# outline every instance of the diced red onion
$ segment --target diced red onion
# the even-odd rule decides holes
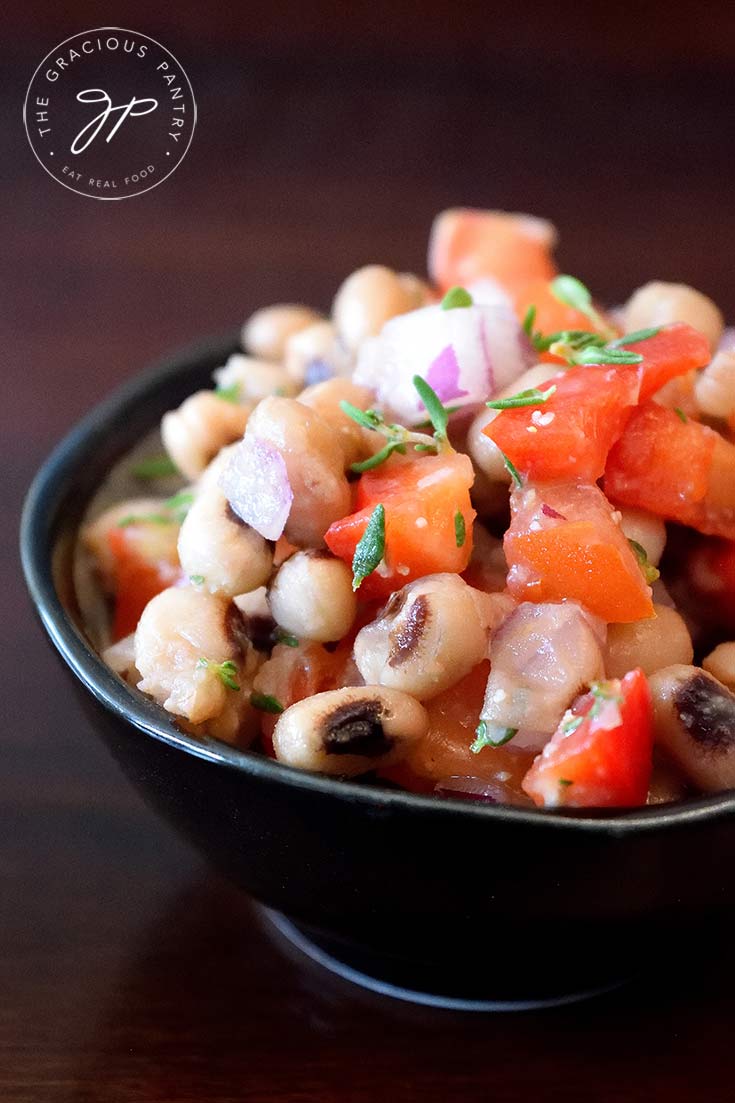
[[[568,519],[562,514],[549,505],[544,502],[541,507],[542,513],[549,518],[565,520]]]
[[[291,509],[293,493],[289,480],[285,462],[279,451],[270,443],[246,436],[234,451],[220,478],[220,484],[234,513],[266,539],[276,541],[282,534]]]
[[[443,401],[460,406],[477,405],[521,375],[534,361],[516,318],[509,306],[496,304],[443,310],[440,305],[433,305],[393,318],[386,323],[380,335],[365,342],[360,350],[354,381],[375,391],[378,405],[389,417],[408,425],[416,425],[426,419],[426,411],[413,385],[416,374],[427,380]]]

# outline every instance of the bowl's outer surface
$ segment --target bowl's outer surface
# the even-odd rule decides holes
[[[629,970],[654,948],[676,947],[684,929],[696,921],[719,922],[735,902],[735,797],[731,794],[682,805],[590,819],[438,800],[304,775],[256,755],[183,735],[160,709],[123,685],[101,662],[74,621],[69,569],[74,533],[88,501],[112,464],[189,393],[208,384],[211,372],[236,345],[231,337],[188,350],[132,384],[95,411],[56,449],[31,488],[23,518],[22,551],[28,584],[42,622],[94,715],[94,722],[127,774],[150,801],[221,870],[260,900],[330,939],[332,948],[371,969],[371,955],[410,961],[439,975],[465,974],[470,990],[499,997],[544,995],[588,986]]]

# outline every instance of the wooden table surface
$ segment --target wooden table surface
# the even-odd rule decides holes
[[[342,275],[373,259],[420,271],[432,213],[451,203],[525,209],[552,217],[562,229],[561,262],[612,302],[649,277],[684,278],[709,291],[735,319],[732,74],[726,48],[714,34],[704,50],[687,52],[687,28],[672,37],[664,19],[657,53],[654,26],[600,28],[583,43],[564,42],[555,54],[529,22],[528,44],[464,32],[451,49],[454,5],[413,42],[406,13],[393,39],[361,12],[366,35],[348,40],[325,20],[329,49],[315,48],[316,19],[301,40],[295,16],[269,36],[260,8],[253,29],[196,15],[190,5],[153,16],[129,4],[125,24],[161,38],[188,68],[199,104],[199,125],[188,157],[169,182],[141,197],[106,205],[64,191],[43,173],[26,146],[19,113],[27,79],[46,50],[66,35],[104,21],[85,3],[66,23],[59,5],[33,5],[17,13],[18,33],[2,86],[4,191],[2,469],[11,507],[0,530],[2,686],[5,720],[0,746],[0,1098],[15,1103],[67,1100],[112,1103],[404,1101],[647,1100],[732,1099],[734,956],[686,943],[665,976],[646,976],[618,992],[583,1005],[543,1013],[475,1016],[425,1010],[367,994],[286,953],[263,927],[249,900],[217,878],[130,789],[81,714],[30,612],[15,554],[18,505],[34,470],[53,444],[89,407],[155,357],[192,338],[236,325],[257,304],[300,298],[325,307]]]

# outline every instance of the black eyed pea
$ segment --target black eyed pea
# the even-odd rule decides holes
[[[350,488],[344,473],[344,453],[332,427],[315,412],[295,399],[270,397],[260,402],[253,412],[248,426],[247,435],[272,444],[283,457],[293,495],[293,502],[285,529],[285,538],[298,547],[321,547],[325,532],[332,523],[350,512],[351,502]]]
[[[166,710],[196,725],[212,721],[233,709],[237,712],[247,694],[229,687],[227,681],[239,686],[243,665],[243,640],[239,632],[240,614],[229,600],[189,587],[172,587],[156,595],[146,606],[136,629],[134,645],[135,665],[141,676],[138,688],[158,701]],[[233,663],[232,677],[227,678],[227,668],[222,672],[222,663]]]
[[[343,561],[321,551],[299,551],[284,561],[278,570],[268,594],[271,613],[277,624],[288,633],[300,639],[322,642],[335,642],[343,638],[351,628],[357,611],[357,600],[352,588],[352,573]]]
[[[255,590],[265,584],[271,573],[273,562],[273,546],[233,512],[224,494],[216,487],[209,486],[197,495],[183,523],[178,540],[178,553],[182,569],[199,589],[231,598]]]
[[[293,395],[297,389],[282,365],[236,353],[229,357],[224,366],[215,370],[213,376],[218,388],[234,395],[237,402],[249,401],[254,403],[269,395]]]
[[[713,352],[719,343],[724,327],[724,319],[717,305],[704,294],[685,284],[659,281],[651,281],[635,291],[623,309],[625,331],[630,332],[677,322],[687,323],[703,333],[708,339]]]
[[[308,387],[298,396],[298,401],[312,409],[334,429],[343,450],[345,466],[364,459],[383,446],[385,441],[379,434],[363,428],[341,410],[340,402],[345,401],[362,410],[368,410],[375,402],[375,396],[370,389],[356,384],[345,378],[336,377]]]
[[[639,667],[648,675],[675,664],[691,664],[693,657],[693,648],[690,633],[683,619],[674,608],[654,603],[655,616],[634,622],[609,625],[604,658],[606,675],[610,678],[621,678],[632,669]]]
[[[322,319],[295,334],[287,340],[284,355],[284,367],[296,390],[336,376],[348,376],[354,365],[354,358],[342,343],[332,322]]]
[[[407,274],[400,275],[389,268],[379,265],[368,265],[352,273],[342,284],[338,291],[333,304],[332,317],[338,333],[347,349],[355,354],[364,340],[379,333],[385,323],[392,318],[423,306],[427,300],[427,290],[420,280]]]
[[[331,775],[354,776],[401,761],[428,730],[428,716],[422,705],[406,693],[380,686],[347,687],[320,693],[292,705],[280,716],[273,734],[274,751],[279,761],[297,768]]]
[[[195,480],[222,448],[242,437],[252,407],[231,402],[219,397],[212,391],[200,391],[186,399],[179,408],[164,415],[161,424],[161,435],[166,451],[179,470],[189,479]]]
[[[491,596],[475,590],[455,574],[437,574],[416,580],[394,594],[378,619],[361,629],[354,643],[354,658],[359,671],[367,683],[383,685],[409,693],[418,700],[428,700],[446,690],[466,675],[487,656],[489,632],[493,617]]]
[[[723,350],[716,353],[710,364],[701,371],[696,378],[694,387],[695,399],[700,410],[709,417],[720,419],[729,419],[735,412],[735,350]]]
[[[688,665],[673,665],[659,671],[649,679],[654,705],[655,740],[674,761],[688,780],[700,791],[713,792],[735,788],[735,694],[702,669]]]
[[[292,304],[276,304],[258,310],[247,320],[242,329],[242,344],[244,349],[253,356],[259,359],[274,362],[282,361],[285,352],[286,344],[289,338],[310,326],[322,320],[322,316],[307,306]]]
[[[666,544],[667,532],[664,520],[646,511],[625,507],[619,510],[620,516],[620,526],[625,536],[641,545],[645,550],[649,563],[655,567],[659,564]]]
[[[735,641],[720,643],[703,661],[703,668],[730,689],[735,691]]]

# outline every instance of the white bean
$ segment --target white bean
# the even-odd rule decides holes
[[[628,332],[679,322],[688,323],[707,337],[713,350],[718,346],[724,327],[724,319],[717,305],[704,294],[685,284],[659,281],[651,281],[637,290],[628,301],[624,308],[624,329]]]
[[[243,435],[251,407],[228,401],[219,397],[212,391],[200,391],[186,399],[178,409],[165,414],[161,423],[161,436],[167,452],[180,471],[189,479],[196,479],[222,447],[235,441]]]
[[[188,587],[165,589],[149,602],[140,619],[135,635],[135,665],[142,676],[137,688],[153,697],[168,711],[196,724],[205,723],[218,717],[234,703],[238,705],[241,691],[228,688],[215,666],[229,661],[235,664],[234,680],[239,684],[242,644],[233,631],[232,606],[226,599]]]
[[[382,265],[368,265],[354,272],[343,282],[336,295],[332,310],[333,321],[346,348],[355,354],[366,338],[377,335],[387,320],[423,306],[427,298],[425,285],[414,279],[399,276],[396,272]]]
[[[247,434],[272,444],[283,457],[293,494],[293,502],[285,530],[286,539],[298,547],[318,547],[322,545],[325,532],[332,523],[350,512],[351,492],[344,474],[344,452],[331,427],[315,412],[294,399],[270,397],[258,404],[250,419]]]
[[[361,427],[341,409],[340,402],[345,401],[362,410],[368,410],[375,401],[373,392],[346,379],[337,377],[308,387],[298,396],[298,401],[312,409],[333,429],[343,450],[345,466],[366,458],[384,445],[384,439],[377,434]]]
[[[648,675],[674,664],[691,664],[693,657],[693,648],[690,633],[682,617],[672,607],[654,604],[655,616],[634,622],[608,625],[607,642],[605,653],[605,671],[609,678],[620,678],[638,666]]]
[[[297,390],[305,386],[335,376],[347,376],[353,368],[353,357],[340,341],[334,323],[324,320],[313,324],[295,334],[287,340],[284,355],[284,364],[286,371]]]
[[[182,569],[191,579],[202,579],[196,584],[209,593],[232,597],[254,590],[265,584],[271,573],[273,562],[272,546],[250,526],[241,521],[231,509],[223,493],[215,487],[199,493],[190,509],[179,534],[178,551]]]
[[[297,389],[283,366],[262,360],[256,359],[239,354],[232,354],[223,367],[216,369],[213,375],[218,387],[224,389],[235,388],[238,402],[249,401],[254,403],[269,395],[293,395]]]
[[[262,308],[253,313],[243,326],[242,333],[242,343],[247,352],[260,359],[275,362],[282,360],[288,339],[309,326],[321,320],[322,316],[310,308],[302,305],[288,304],[278,304]]]
[[[709,417],[728,420],[735,412],[735,350],[724,350],[716,353],[712,361],[698,376],[695,383],[695,396],[699,409]]]
[[[277,759],[293,767],[332,775],[353,776],[400,761],[428,731],[428,715],[421,705],[407,694],[380,686],[365,686],[344,688],[320,693],[294,704],[281,715],[274,730],[273,743]]]
[[[696,667],[685,665],[675,665],[660,670],[649,679],[654,705],[654,730],[657,743],[662,746],[691,782],[701,791],[712,792],[735,788],[735,695],[709,674]]]
[[[416,580],[394,594],[379,618],[361,630],[354,641],[354,656],[358,669],[367,683],[384,685],[407,692],[419,700],[428,700],[447,689],[469,673],[487,654],[490,624],[494,609],[490,596],[468,586],[457,574],[436,574]]]
[[[659,564],[666,544],[667,532],[664,521],[660,518],[643,510],[625,507],[621,507],[619,511],[621,515],[620,527],[627,538],[636,542],[644,548],[649,562],[655,567]]]
[[[352,574],[344,562],[320,551],[302,551],[294,554],[281,565],[269,590],[269,602],[272,615],[278,625],[297,638],[325,642],[336,642],[346,635],[353,623],[357,609],[357,600],[352,588]]]
[[[731,690],[735,690],[735,641],[723,642],[707,655],[702,664],[704,669]]]

